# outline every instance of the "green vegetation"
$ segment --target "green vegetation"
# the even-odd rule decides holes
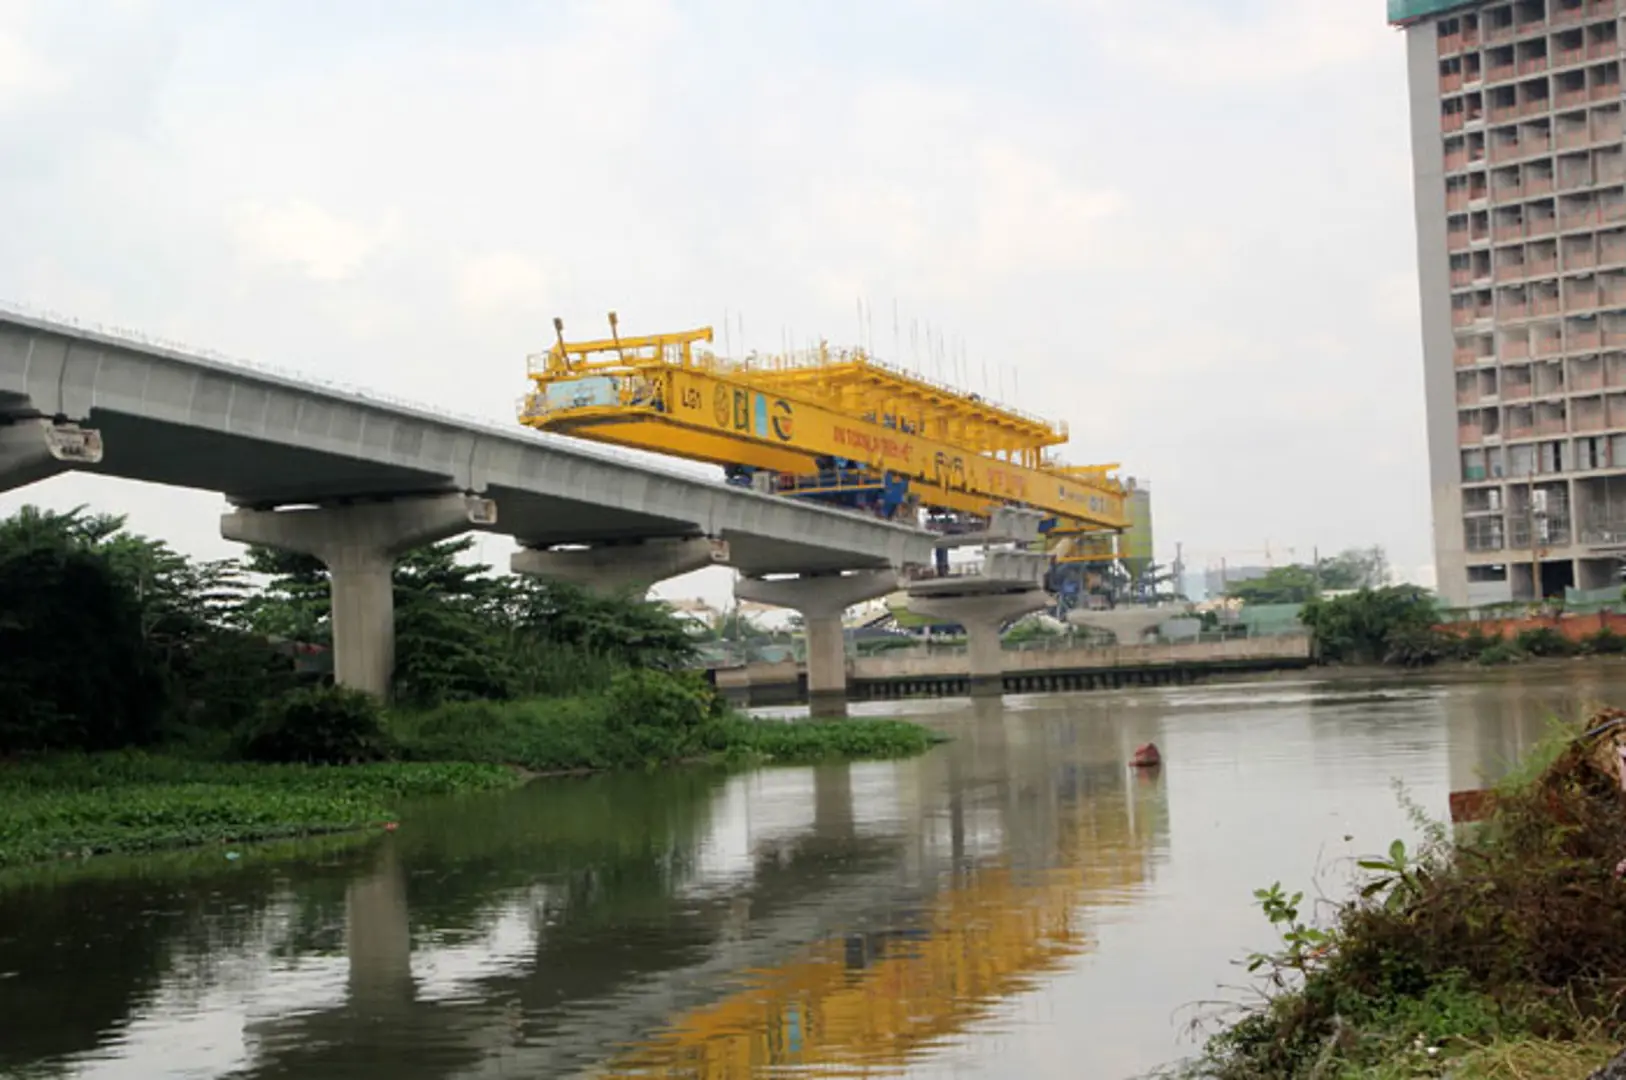
[[[333,832],[392,821],[402,801],[427,796],[500,789],[518,784],[518,774],[501,766],[461,763],[367,765],[343,769],[302,766],[188,761],[169,756],[127,751],[87,755],[68,755],[12,764],[0,770],[0,869],[49,858]]]
[[[1521,772],[1496,788],[1491,818],[1452,845],[1442,824],[1422,822],[1425,840],[1416,852],[1397,841],[1383,856],[1360,860],[1369,879],[1324,927],[1308,925],[1301,894],[1286,894],[1278,884],[1255,894],[1282,943],[1276,951],[1252,956],[1248,967],[1264,978],[1264,1002],[1212,1037],[1189,1075],[1235,1080],[1312,1077],[1584,1077],[1626,1039],[1626,889],[1620,881],[1626,814],[1616,755],[1618,728],[1589,737],[1568,725]],[[1605,711],[1588,726],[1626,720],[1626,712]]]
[[[1403,585],[1358,591],[1333,598],[1314,598],[1306,602],[1298,618],[1311,632],[1322,660],[1335,663],[1382,664],[1417,667],[1448,661],[1474,662],[1486,667],[1532,659],[1626,654],[1626,636],[1604,628],[1575,642],[1551,626],[1526,629],[1510,639],[1487,634],[1480,625],[1469,623],[1461,631],[1441,622],[1441,613],[1432,595],[1417,586]]]
[[[1367,549],[1351,549],[1330,558],[1317,560],[1314,564],[1290,564],[1272,569],[1261,577],[1234,582],[1227,590],[1226,596],[1249,604],[1284,604],[1307,603],[1325,591],[1339,591],[1359,589],[1379,589],[1386,584],[1389,576],[1386,555],[1381,547]]]
[[[397,658],[392,709],[364,695],[328,686],[322,670],[301,669],[300,659],[329,641],[328,585],[322,564],[306,557],[252,548],[244,562],[194,563],[155,541],[126,533],[118,517],[25,510],[0,524],[0,761],[0,867],[43,857],[333,831],[385,820],[408,797],[509,786],[521,773],[651,767],[698,760],[805,761],[836,755],[893,756],[923,751],[932,738],[915,725],[860,722],[831,725],[760,724],[731,714],[700,675],[684,671],[697,642],[683,622],[661,605],[594,597],[556,583],[503,576],[465,558],[472,540],[450,541],[405,554],[395,571]]]

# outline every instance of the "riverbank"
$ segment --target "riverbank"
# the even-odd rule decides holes
[[[640,712],[613,718],[600,698],[589,696],[529,702],[467,703],[422,714],[392,716],[387,723],[391,761],[342,765],[275,764],[197,760],[168,754],[128,751],[50,757],[0,765],[0,870],[46,860],[317,835],[384,826],[395,821],[403,804],[419,798],[491,791],[518,786],[540,774],[569,774],[705,763],[737,766],[910,756],[924,751],[942,738],[917,725],[895,720],[855,720],[816,724],[761,720],[727,713],[688,725],[680,715]]]
[[[1626,712],[1603,711],[1584,724],[1561,729],[1493,792],[1490,816],[1452,839],[1445,825],[1422,822],[1425,840],[1416,852],[1397,842],[1383,855],[1361,861],[1365,877],[1355,898],[1340,906],[1330,924],[1318,925],[1302,894],[1274,886],[1255,895],[1280,937],[1279,949],[1250,958],[1249,969],[1264,978],[1265,1000],[1210,1038],[1202,1058],[1178,1075],[1226,1080],[1326,1077],[1451,1077],[1461,1080],[1518,1077],[1581,1080],[1614,1055],[1626,1038],[1626,804],[1620,750],[1626,746]]]

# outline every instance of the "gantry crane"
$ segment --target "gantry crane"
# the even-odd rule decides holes
[[[992,403],[880,362],[861,349],[833,351],[823,344],[808,353],[731,360],[700,347],[713,341],[711,327],[623,339],[612,311],[609,339],[567,343],[560,319],[555,319],[556,344],[527,360],[534,389],[520,403],[520,422],[535,428],[717,464],[734,484],[862,509],[893,519],[925,513],[927,527],[949,532],[974,530],[999,506],[1016,505],[1043,511],[1047,547],[1061,561],[1083,562],[1116,558],[1115,538],[1130,525],[1126,505],[1129,490],[1112,475],[1117,465],[1066,466],[1046,454],[1068,440],[1067,428]]]

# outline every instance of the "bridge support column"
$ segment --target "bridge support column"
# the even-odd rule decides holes
[[[322,561],[330,571],[331,623],[336,683],[383,697],[387,697],[393,672],[395,645],[392,574],[396,559],[409,550],[466,532],[474,524],[489,524],[495,520],[495,504],[459,493],[325,507],[275,511],[239,510],[222,515],[221,532],[225,539],[310,555]]]
[[[847,607],[891,593],[898,587],[898,577],[894,571],[861,571],[852,573],[806,574],[786,579],[741,578],[734,592],[739,599],[797,610],[803,616],[810,712],[814,717],[837,717],[846,715],[846,653],[841,617]]]
[[[27,418],[0,425],[0,492],[25,486],[57,474],[77,465],[95,464],[103,458],[100,432],[68,424],[59,424],[44,418]]]
[[[1003,625],[1014,619],[1046,608],[1054,602],[1043,590],[1029,590],[956,595],[909,597],[908,606],[912,613],[962,626],[966,633],[969,668],[969,690],[972,697],[997,697],[1003,693],[1004,663],[1001,636]]]
[[[568,582],[600,596],[636,594],[641,597],[654,585],[664,580],[722,563],[727,557],[726,544],[703,537],[656,538],[628,543],[616,543],[573,549],[547,549],[523,547],[511,556],[510,567],[515,574],[546,577]]]

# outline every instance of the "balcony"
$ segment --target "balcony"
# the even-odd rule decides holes
[[[1556,137],[1556,144],[1559,150],[1581,148],[1590,144],[1591,139],[1584,125],[1578,127],[1561,130]]]
[[[1561,68],[1584,62],[1587,57],[1586,47],[1582,45],[1577,47],[1557,50],[1554,54],[1554,66]]]
[[[1526,264],[1526,277],[1540,277],[1553,275],[1557,273],[1558,268],[1556,256],[1537,260],[1529,260]]]
[[[1498,282],[1508,282],[1522,280],[1525,276],[1526,268],[1524,263],[1503,263],[1496,267],[1494,273],[1494,280]]]
[[[1559,91],[1554,97],[1557,107],[1564,108],[1586,104],[1588,100],[1588,94],[1586,88],[1579,88]]]
[[[1451,322],[1454,327],[1465,327],[1471,325],[1475,320],[1473,312],[1469,309],[1457,308],[1453,308],[1451,314]]]
[[[1597,330],[1586,331],[1576,332],[1569,335],[1568,350],[1572,352],[1580,352],[1596,350],[1602,346],[1602,333]]]
[[[1482,433],[1479,425],[1459,425],[1458,439],[1459,445],[1478,445],[1482,439]]]
[[[1519,240],[1524,236],[1524,226],[1522,222],[1514,224],[1503,224],[1495,226],[1492,231],[1493,238],[1498,242]]]
[[[1560,305],[1558,297],[1554,296],[1538,296],[1530,301],[1531,313],[1536,316],[1547,315],[1555,315],[1559,313]]]
[[[1468,286],[1472,284],[1473,280],[1473,275],[1471,269],[1467,268],[1454,268],[1450,270],[1450,284],[1453,286]]]
[[[1438,55],[1443,56],[1453,55],[1462,51],[1463,45],[1463,36],[1459,33],[1450,35],[1443,35],[1438,38]]]
[[[1617,81],[1600,83],[1592,88],[1590,96],[1592,101],[1617,101],[1621,99],[1621,84]]]
[[[1534,355],[1538,357],[1556,356],[1561,354],[1564,350],[1561,336],[1553,335],[1553,336],[1537,338],[1534,343],[1533,350]]]
[[[1476,350],[1470,347],[1463,347],[1459,346],[1453,350],[1454,364],[1458,366],[1471,366],[1477,363],[1479,359],[1479,355]]]
[[[1468,160],[1466,152],[1461,150],[1448,153],[1444,156],[1444,167],[1446,171],[1451,172],[1461,171],[1467,168]]]
[[[1532,314],[1528,302],[1505,302],[1500,309],[1500,314],[1503,319],[1511,321],[1527,318]]]
[[[1468,209],[1469,199],[1467,191],[1458,189],[1446,192],[1446,208],[1451,211],[1459,211]]]

